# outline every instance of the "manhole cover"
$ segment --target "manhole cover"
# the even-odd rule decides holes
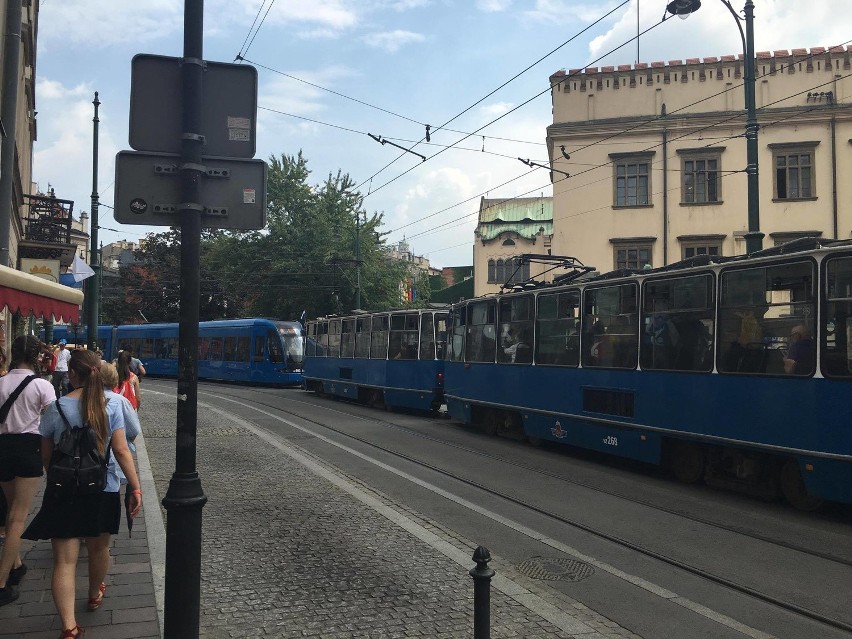
[[[581,581],[594,573],[594,568],[581,561],[563,558],[534,557],[519,564],[518,569],[521,573],[531,578],[543,580]]]

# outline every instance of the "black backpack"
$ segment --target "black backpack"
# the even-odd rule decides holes
[[[65,429],[54,447],[47,473],[47,489],[56,494],[68,496],[96,494],[103,491],[106,484],[107,467],[108,459],[99,453],[97,446],[97,438],[93,429],[87,424],[80,428],[72,428],[57,400],[56,406],[65,425]]]

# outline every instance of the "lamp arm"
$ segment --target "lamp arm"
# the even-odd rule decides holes
[[[736,11],[728,0],[720,0],[727,8],[734,17],[741,36],[742,47],[743,49],[744,55],[747,55],[747,50],[746,37],[741,23],[744,19]]]

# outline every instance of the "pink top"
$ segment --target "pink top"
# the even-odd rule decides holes
[[[10,410],[5,423],[0,423],[0,435],[7,434],[39,434],[39,422],[43,409],[55,401],[56,397],[53,385],[39,377],[30,382],[13,404]],[[26,377],[34,373],[27,369],[12,369],[8,374],[0,378],[0,407],[4,403]]]

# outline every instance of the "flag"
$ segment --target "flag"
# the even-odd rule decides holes
[[[71,272],[74,278],[75,282],[80,282],[96,274],[89,265],[77,255],[76,255],[71,265]]]

